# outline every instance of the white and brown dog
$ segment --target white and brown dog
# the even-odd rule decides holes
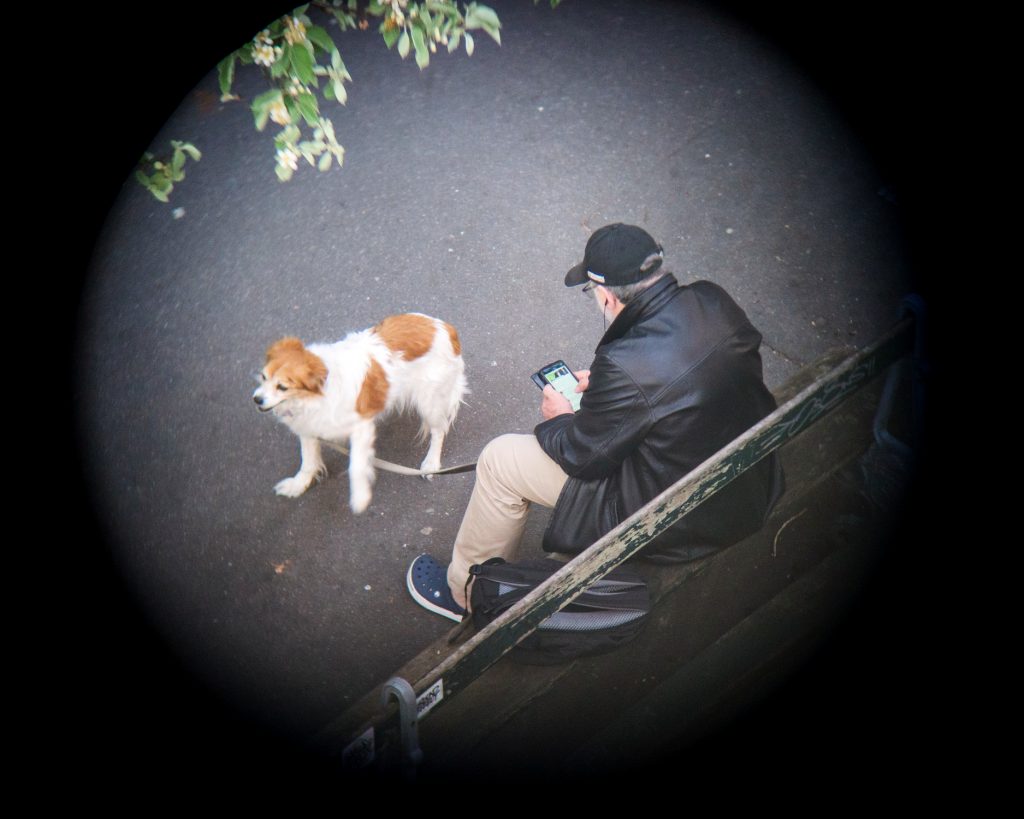
[[[371,500],[375,472],[373,466],[377,420],[392,410],[415,409],[422,421],[421,434],[430,437],[429,448],[420,468],[431,472],[440,468],[443,442],[467,391],[459,336],[451,324],[418,313],[388,317],[373,328],[352,333],[336,343],[305,346],[298,338],[282,338],[269,348],[253,399],[261,411],[271,411],[300,438],[301,464],[297,474],[276,484],[276,493],[296,498],[326,471],[321,454],[320,439],[349,443],[350,506],[356,514],[365,511]]]

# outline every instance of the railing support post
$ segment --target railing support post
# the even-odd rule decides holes
[[[386,709],[392,698],[398,699],[399,713],[401,765],[404,777],[409,780],[413,780],[417,768],[423,757],[418,740],[418,717],[416,695],[410,683],[401,677],[393,677],[382,685],[382,704]]]

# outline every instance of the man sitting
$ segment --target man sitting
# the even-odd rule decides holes
[[[428,555],[418,556],[407,572],[407,587],[418,604],[458,622],[466,611],[470,567],[497,556],[513,561],[532,502],[555,508],[541,544],[548,553],[576,554],[587,547],[775,409],[775,400],[764,384],[759,348],[762,337],[724,289],[706,280],[683,286],[662,267],[663,250],[646,231],[632,225],[614,224],[597,229],[587,243],[583,260],[565,275],[566,287],[584,285],[609,323],[589,370],[577,373],[582,399],[578,412],[550,386],[544,388],[541,409],[544,420],[531,435],[504,434],[487,444],[477,464],[476,483],[446,568]],[[653,562],[681,562],[704,557],[759,530],[785,485],[774,453],[746,471],[644,547],[638,555]]]

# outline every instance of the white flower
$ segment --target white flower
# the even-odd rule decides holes
[[[293,45],[305,41],[306,27],[301,21],[294,17],[286,16],[285,20],[287,27],[284,35],[287,42]]]
[[[276,157],[278,165],[289,168],[294,171],[298,166],[298,155],[288,147],[277,150]]]
[[[269,106],[269,116],[272,121],[281,125],[287,125],[292,121],[287,108],[282,100],[277,100]]]
[[[253,54],[254,62],[259,65],[263,65],[269,67],[274,63],[279,55],[271,45],[267,44],[261,44],[253,47]]]
[[[396,25],[401,25],[405,22],[405,17],[403,10],[407,5],[408,0],[391,0],[392,17]]]

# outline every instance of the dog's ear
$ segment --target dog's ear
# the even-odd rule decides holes
[[[278,373],[285,372],[299,389],[314,393],[320,393],[327,377],[327,367],[319,357],[305,348],[299,338],[287,337],[279,340],[270,346],[267,351],[268,366],[271,361],[277,362],[273,367]]]
[[[300,388],[313,393],[320,393],[327,377],[328,371],[323,361],[316,355],[304,349],[303,351],[300,364],[293,369],[292,376]]]
[[[266,352],[266,356],[267,360],[277,357],[287,352],[299,352],[304,349],[304,345],[300,339],[293,337],[286,337],[277,341],[268,348]]]

